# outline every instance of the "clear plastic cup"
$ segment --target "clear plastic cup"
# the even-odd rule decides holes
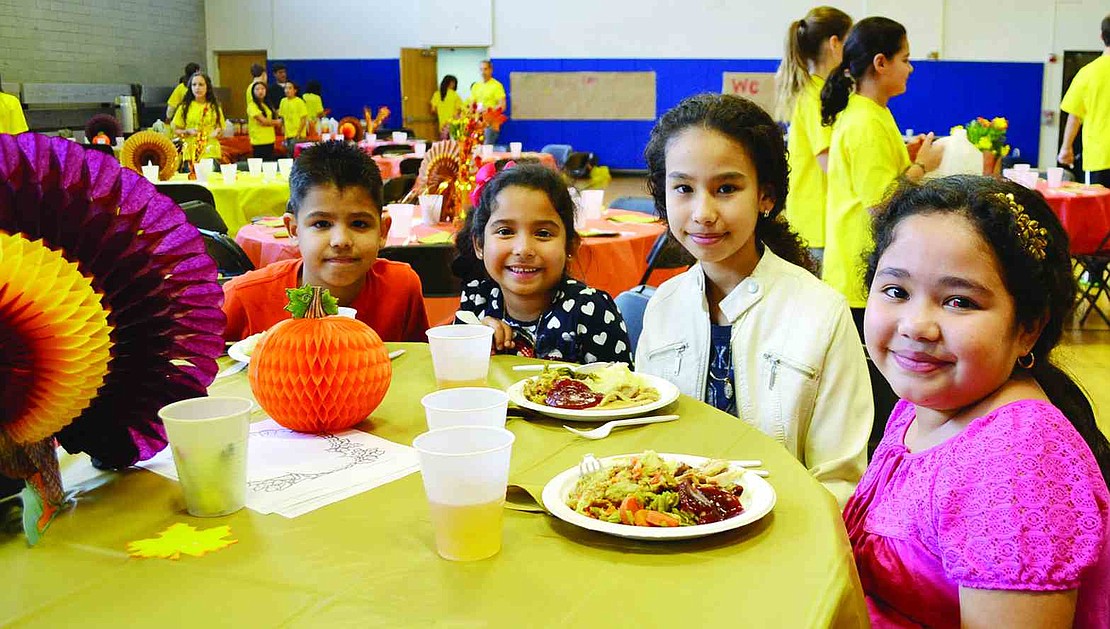
[[[412,443],[417,452],[435,536],[437,552],[443,558],[456,561],[475,561],[493,556],[501,550],[503,512],[514,434],[505,429],[483,426],[457,426],[427,432],[418,436]]]
[[[275,162],[263,162],[261,166],[262,172],[262,177],[263,181],[270,181],[276,178],[278,169],[278,164]]]
[[[222,164],[220,168],[224,183],[230,185],[235,183],[237,175],[237,164]]]
[[[163,407],[158,414],[164,423],[189,515],[200,517],[215,517],[230,514],[245,506],[249,415],[253,403],[249,399],[234,397],[204,397],[183,400]]]
[[[509,398],[505,392],[497,389],[478,387],[468,387],[440,390],[426,395],[420,400],[425,410],[428,429],[433,430],[458,426],[488,426],[502,429],[505,425]]]
[[[263,158],[248,158],[247,160],[249,173],[253,176],[258,176],[262,173]]]
[[[1060,167],[1051,167],[1046,170],[1047,180],[1047,184],[1049,188],[1060,188],[1063,182],[1064,169]]]
[[[394,131],[391,135],[393,142],[398,143],[402,143],[407,141],[407,132],[398,132]]]
[[[159,173],[160,167],[157,165],[143,165],[141,168],[143,176],[151,183],[159,183]]]
[[[585,214],[586,220],[601,219],[602,213],[604,194],[604,190],[584,190],[580,193]]]
[[[427,144],[424,142],[416,142],[413,146],[413,154],[417,157],[422,157],[425,155],[427,148]]]
[[[509,142],[511,157],[516,158],[521,157],[522,153],[522,142]]]
[[[286,178],[290,176],[292,167],[294,162],[293,158],[280,158],[277,162],[280,173]]]
[[[443,200],[443,196],[439,194],[426,194],[419,196],[419,201],[422,217],[422,221],[424,225],[433,225],[440,222],[442,204]]]
[[[388,235],[393,238],[402,238],[407,239],[411,234],[414,215],[417,206],[410,204],[389,204],[385,208],[392,220]]]
[[[493,328],[483,325],[445,325],[431,328],[427,332],[438,389],[468,387],[485,387],[487,380],[492,346]]]

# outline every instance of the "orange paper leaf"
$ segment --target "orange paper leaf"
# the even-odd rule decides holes
[[[230,526],[222,526],[199,530],[188,524],[177,523],[158,534],[158,537],[133,541],[128,544],[128,552],[132,557],[149,558],[166,558],[176,560],[183,554],[199,557],[211,552],[220,550],[238,542],[234,539],[222,539],[231,535]]]

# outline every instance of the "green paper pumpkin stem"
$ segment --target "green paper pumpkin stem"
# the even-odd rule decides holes
[[[292,313],[294,319],[314,319],[338,314],[338,300],[330,294],[326,288],[308,285],[298,288],[286,289],[287,296],[290,301],[284,309]]]

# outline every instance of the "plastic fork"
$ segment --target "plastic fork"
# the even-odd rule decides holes
[[[584,476],[588,474],[599,472],[603,469],[601,462],[591,453],[585,455],[579,465],[580,476]]]
[[[679,415],[662,415],[658,416],[641,417],[619,420],[610,421],[597,428],[587,431],[583,431],[564,425],[565,429],[579,436],[589,439],[602,439],[610,435],[613,428],[621,426],[628,426],[658,423],[673,421],[679,419]]]

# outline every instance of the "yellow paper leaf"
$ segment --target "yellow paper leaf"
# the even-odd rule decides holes
[[[614,214],[607,217],[608,221],[628,223],[654,223],[658,221],[657,217],[645,214]]]
[[[445,231],[436,231],[431,234],[418,238],[419,242],[423,244],[442,244],[451,243],[453,235],[449,232]]]
[[[131,556],[145,558],[166,558],[176,560],[183,554],[199,557],[209,552],[220,550],[239,541],[234,539],[221,539],[231,535],[230,527],[225,525],[199,531],[189,524],[177,523],[158,534],[158,537],[133,541],[128,544],[128,550]]]

